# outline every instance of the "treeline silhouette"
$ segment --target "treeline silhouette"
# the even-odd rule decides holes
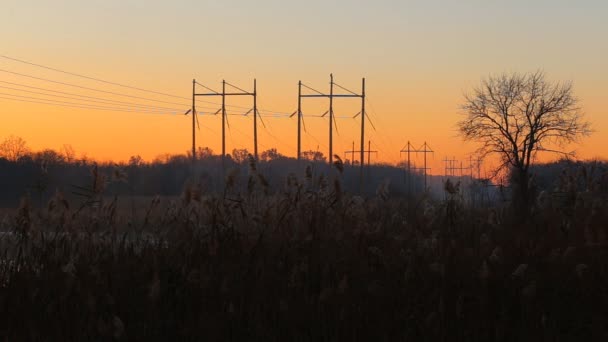
[[[109,195],[126,196],[178,196],[187,184],[194,183],[200,184],[203,190],[214,193],[222,192],[227,176],[236,180],[237,186],[246,187],[246,182],[251,166],[249,153],[246,149],[235,150],[223,159],[206,148],[200,150],[194,165],[190,154],[164,155],[147,162],[138,156],[131,157],[128,162],[99,162],[84,158],[79,159],[67,158],[62,153],[49,149],[39,152],[27,152],[14,161],[0,157],[0,186],[3,190],[0,194],[0,205],[5,206],[13,206],[20,197],[26,194],[44,203],[59,190],[69,197],[75,196],[79,189],[91,186],[91,172],[94,167],[104,178],[105,193]],[[262,153],[254,165],[268,183],[270,191],[278,191],[282,189],[288,175],[303,176],[308,165],[315,176],[323,174],[329,183],[337,171],[329,166],[324,155],[316,150],[303,153],[304,159],[299,161],[279,154],[274,148]],[[380,184],[390,183],[391,192],[397,195],[405,195],[407,190],[405,182],[406,176],[404,169],[385,164],[376,164],[364,167],[362,184],[360,165],[352,165],[349,160],[340,161],[343,171],[340,175],[344,192],[373,194]],[[423,176],[419,174],[411,174],[411,179],[413,191],[423,191]]]
[[[214,154],[210,148],[200,148],[194,165],[190,154],[162,155],[149,162],[144,161],[140,156],[133,156],[126,162],[100,162],[85,158],[74,158],[50,149],[37,152],[25,152],[13,161],[0,156],[0,207],[14,207],[21,196],[28,195],[43,206],[58,190],[71,200],[77,200],[83,189],[91,187],[93,169],[103,177],[104,194],[111,196],[179,196],[188,184],[198,184],[204,192],[219,193],[223,191],[228,177],[243,191],[247,186],[247,179],[251,170],[251,154],[245,149],[235,149],[222,160],[221,156]],[[348,160],[338,161],[341,172],[327,164],[326,157],[320,151],[304,151],[302,160],[283,156],[274,148],[261,153],[259,160],[255,161],[255,169],[267,181],[269,192],[282,191],[289,174],[302,178],[308,166],[314,177],[323,175],[329,183],[333,177],[340,177],[342,191],[367,196],[376,194],[379,188],[387,187],[391,195],[396,197],[415,196],[424,193],[424,175],[419,172],[408,174],[404,165],[374,164],[365,166],[362,174],[359,165]],[[608,168],[605,161],[578,162],[561,160],[553,163],[535,165],[532,170],[536,196],[542,192],[554,192],[564,181],[564,177],[577,177],[577,186],[582,188],[589,177],[595,177],[594,181],[598,183]],[[464,193],[469,192],[470,198],[486,199],[487,204],[501,200],[507,201],[510,197],[507,180],[500,185],[487,179],[478,180],[465,177],[452,177],[453,184],[462,181],[465,185],[460,190]],[[444,196],[445,177],[427,175],[428,196],[439,198]],[[581,170],[591,174],[582,176]]]

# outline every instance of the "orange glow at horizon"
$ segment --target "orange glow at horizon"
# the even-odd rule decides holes
[[[517,0],[504,4],[473,1],[469,3],[380,0],[376,2],[353,0],[347,4],[312,0],[305,5],[268,0],[254,3],[207,2],[171,3],[156,1],[107,1],[97,5],[78,1],[64,6],[47,3],[33,5],[14,0],[7,0],[6,10],[0,13],[0,39],[4,55],[104,80],[176,95],[171,97],[106,84],[0,58],[0,69],[104,91],[98,92],[16,75],[0,71],[0,141],[11,134],[25,139],[32,150],[59,149],[65,144],[71,144],[78,154],[104,161],[126,161],[135,154],[149,161],[164,154],[183,154],[191,150],[192,118],[182,114],[191,107],[192,79],[220,91],[222,79],[250,91],[253,79],[257,78],[258,106],[262,114],[295,112],[298,80],[322,92],[329,92],[329,73],[333,73],[337,83],[359,94],[362,76],[366,78],[367,110],[372,123],[366,121],[366,138],[379,153],[371,161],[396,164],[406,159],[400,150],[409,141],[418,148],[426,141],[436,153],[428,156],[431,174],[444,174],[444,157],[455,157],[466,166],[476,144],[463,142],[456,129],[462,96],[486,76],[503,72],[544,70],[551,81],[573,80],[575,93],[595,133],[572,147],[580,159],[608,159],[607,111],[608,73],[604,60],[608,46],[600,43],[608,32],[607,4],[581,4],[574,6],[542,0],[533,3]],[[351,118],[360,111],[360,101],[353,99],[335,99],[336,128],[334,132],[334,153],[346,159],[345,151],[360,147],[360,117]],[[293,157],[296,153],[296,118],[262,117],[258,124],[259,152],[276,147],[281,154]],[[328,99],[306,99],[302,102],[306,131],[302,133],[302,150],[318,150],[328,155],[328,119],[315,117],[328,110]],[[219,109],[220,98],[197,98],[200,128],[196,130],[198,147],[209,147],[218,155],[221,151],[221,116],[212,114]],[[167,107],[159,114],[63,107],[26,102],[45,97],[41,89],[55,90],[54,103],[80,102],[67,92],[107,101],[86,102],[86,106],[115,107],[121,102],[149,107]],[[226,132],[226,153],[240,147],[253,151],[253,123],[250,116],[230,115]],[[252,105],[250,97],[227,97],[229,114],[244,114]],[[422,154],[412,156],[414,165],[422,166]],[[539,161],[553,160],[560,156],[541,154]]]

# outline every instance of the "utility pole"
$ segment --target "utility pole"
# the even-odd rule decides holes
[[[434,153],[434,152],[427,143],[426,140],[423,145],[421,150],[419,150],[419,152],[424,154],[424,175],[425,193],[427,190],[427,172],[429,168],[427,166],[427,154],[430,153]]]
[[[301,79],[298,83],[298,102],[297,113],[298,117],[297,128],[297,160],[299,161],[301,157],[301,126],[302,120],[301,101],[302,97],[301,93],[302,85]]]
[[[367,161],[368,173],[368,177],[370,177],[371,173],[371,168],[370,170],[371,162],[371,155],[373,152],[377,158],[378,152],[377,150],[371,150],[371,140],[369,140],[368,143],[368,148],[366,151],[365,149],[359,150],[354,150],[354,141],[353,144],[353,149],[349,151],[344,151],[345,155],[350,154],[352,155],[353,161],[354,159],[355,153],[359,153],[364,156],[366,152],[367,154]]]
[[[258,80],[254,79],[253,90],[253,101],[254,133],[254,156],[257,161],[258,159],[258,152],[257,121],[258,112],[257,109],[257,81]]]
[[[457,169],[455,166],[455,162],[457,161],[453,156],[453,159],[448,159],[448,157],[447,157],[443,160],[445,164],[445,177],[451,176],[453,177],[455,176],[455,172],[453,172]]]
[[[333,96],[334,98],[333,91],[333,87],[334,83],[333,78],[333,74],[330,74],[330,85],[329,108],[329,164],[333,166]]]
[[[195,97],[195,89],[196,81],[197,80],[193,79],[192,84],[192,106],[191,110],[192,116],[192,159],[193,165],[196,161],[196,139],[195,122],[196,118]]]
[[[434,153],[434,152],[427,143],[426,140],[421,147],[417,149],[413,148],[409,141],[408,141],[407,145],[400,152],[402,153],[407,152],[408,156],[408,169],[411,173],[412,168],[410,166],[410,152],[419,153],[423,153],[424,157],[423,162],[423,168],[416,168],[413,170],[423,170],[424,178],[424,182],[425,192],[427,189],[427,178],[428,170],[431,170],[427,166],[427,154],[430,153]]]
[[[478,157],[475,161],[475,165],[477,169],[477,179],[481,179],[481,169],[482,159]],[[473,178],[473,161],[470,156],[471,177],[472,180]]]
[[[301,128],[300,121],[303,117],[301,103],[302,98],[329,98],[329,109],[322,117],[329,113],[329,161],[330,165],[333,165],[333,128],[335,119],[333,109],[333,98],[361,98],[361,112],[357,113],[353,118],[355,118],[360,114],[362,115],[361,132],[360,164],[361,169],[360,174],[360,182],[363,183],[363,167],[365,163],[365,156],[363,151],[365,150],[365,136],[364,131],[366,115],[365,108],[365,78],[362,79],[362,91],[360,95],[347,89],[334,82],[333,74],[330,74],[330,93],[326,94],[318,91],[306,85],[299,81],[298,86],[298,110],[291,115],[292,116],[298,113],[298,135],[297,133],[298,156],[301,152]],[[316,94],[303,94],[301,93],[302,86],[314,92]],[[334,86],[348,92],[343,94],[334,94]]]
[[[400,153],[407,153],[407,177],[408,195],[411,194],[411,164],[410,160],[411,156],[411,152],[417,152],[415,148],[413,148],[413,147],[409,140],[408,141],[405,147],[401,149]]]
[[[444,161],[446,164],[449,163],[449,166],[446,165],[446,177],[448,174],[454,177],[463,177],[464,173],[463,171],[468,170],[469,170],[473,167],[470,164],[468,167],[464,167],[462,161],[460,161],[460,166],[455,166],[457,161],[459,160],[453,159],[447,159],[447,156]],[[456,172],[457,171],[459,172],[458,176]]]
[[[354,165],[355,152],[359,152],[355,150],[355,143],[353,140],[352,145],[352,149],[350,151],[346,151],[344,152],[345,156],[345,160],[346,159],[348,158],[348,154],[351,154],[351,165],[355,166]]]
[[[257,125],[257,118],[258,114],[257,107],[257,84],[256,79],[254,79],[253,92],[249,92],[244,90],[229,83],[222,79],[222,93],[218,92],[208,87],[193,80],[193,98],[192,102],[193,120],[193,152],[195,152],[195,133],[194,128],[195,120],[194,116],[196,115],[195,108],[195,100],[197,96],[207,97],[212,96],[220,96],[222,101],[221,104],[221,108],[216,114],[221,111],[222,119],[222,135],[221,139],[222,151],[222,169],[225,170],[225,158],[226,152],[225,133],[225,129],[227,121],[226,104],[226,96],[253,96],[253,109],[246,113],[246,115],[253,110],[254,116],[254,151],[256,159],[258,158]],[[196,84],[210,91],[209,93],[196,93]],[[234,92],[226,93],[226,86],[227,85],[238,90],[238,92]]]
[[[221,157],[222,165],[222,170],[225,170],[225,127],[226,119],[225,98],[225,87],[226,83],[225,80],[222,80],[222,102],[221,106],[222,120],[222,139],[221,143],[222,147],[222,153]]]
[[[362,78],[361,106],[361,127],[360,148],[361,152],[360,159],[361,163],[360,168],[360,184],[361,190],[363,186],[362,183],[364,166],[363,164],[364,154],[363,149],[364,151],[365,128],[365,120],[366,116],[365,109],[365,78]],[[372,150],[369,147],[368,150]],[[369,163],[369,157],[368,159],[368,165]],[[353,158],[354,160],[354,155]]]

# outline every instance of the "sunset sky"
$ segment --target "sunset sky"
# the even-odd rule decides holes
[[[190,106],[192,79],[220,91],[222,79],[248,90],[252,88],[253,78],[257,78],[259,107],[263,114],[292,113],[297,107],[297,80],[321,91],[329,92],[329,73],[333,73],[337,83],[359,93],[363,76],[367,79],[368,111],[376,131],[368,125],[367,135],[381,162],[398,163],[401,150],[408,140],[418,147],[426,140],[436,153],[429,157],[432,173],[442,173],[445,156],[467,159],[476,146],[463,143],[455,130],[464,93],[490,74],[544,70],[550,80],[572,80],[588,119],[596,132],[575,148],[581,158],[608,158],[608,19],[608,2],[598,0],[428,1],[390,0],[308,1],[267,0],[249,1],[133,1],[49,1],[3,0],[0,15],[0,55],[117,83],[173,95],[172,97],[120,87],[37,67],[0,57],[0,140],[11,134],[23,137],[34,150],[72,145],[77,152],[101,160],[125,160],[136,153],[148,160],[165,153],[184,153],[191,145],[191,117],[182,115]],[[260,150],[275,147],[284,155],[296,155],[296,119],[267,117],[259,130]],[[327,111],[327,100],[306,99],[303,104],[307,133],[303,133],[303,150],[320,150],[327,154],[328,120],[312,117]],[[359,142],[359,121],[351,118],[359,111],[360,103],[355,100],[336,100],[337,127],[334,150],[339,156]],[[235,148],[252,148],[252,119],[230,115],[226,141],[228,152]],[[216,116],[201,115],[197,145],[220,151],[221,120]],[[116,102],[168,108],[160,113],[118,112]],[[18,101],[37,101],[41,98],[101,107],[106,111]],[[235,114],[247,112],[252,100],[228,98],[229,111]],[[218,110],[220,99],[210,98],[213,104],[198,102],[203,114]],[[40,95],[51,90],[64,98]],[[99,102],[82,102],[81,94]]]

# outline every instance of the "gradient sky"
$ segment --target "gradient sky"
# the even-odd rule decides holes
[[[3,0],[0,15],[0,54],[119,83],[190,97],[192,78],[219,90],[222,78],[247,90],[257,77],[260,109],[291,113],[296,109],[298,80],[322,91],[329,91],[329,73],[333,72],[337,83],[359,92],[362,76],[367,78],[368,110],[377,131],[367,130],[381,161],[395,163],[400,159],[399,151],[408,140],[419,146],[426,140],[436,152],[430,159],[434,174],[443,172],[442,160],[446,155],[464,159],[476,146],[462,143],[455,129],[463,93],[491,73],[544,70],[551,80],[572,80],[583,107],[596,132],[576,148],[580,158],[608,158],[608,114],[606,96],[608,92],[608,42],[608,1],[464,1],[317,1],[227,1],[47,1]],[[113,112],[59,107],[0,99],[0,139],[12,134],[24,137],[32,149],[58,148],[70,143],[78,153],[101,159],[125,160],[136,153],[149,160],[164,153],[183,153],[191,147],[191,118],[180,115]],[[166,106],[188,109],[191,101],[139,92],[66,75],[0,58],[0,69],[110,91],[180,103]],[[266,129],[260,128],[260,150],[276,146],[282,154],[295,155],[296,119],[265,118]],[[252,148],[252,120],[231,116],[226,148]],[[318,148],[327,154],[328,136],[327,119],[306,118],[307,133],[303,137],[303,150]],[[0,81],[10,82],[125,101],[142,102],[137,100],[62,86],[0,72]],[[334,151],[342,156],[358,138],[358,121],[339,118]],[[198,144],[220,152],[220,119],[202,115]],[[358,112],[359,102],[339,99],[334,109],[337,116],[352,116]],[[327,108],[327,100],[305,100],[304,115],[322,114]],[[230,98],[228,104],[245,107],[250,106],[247,101]],[[0,92],[34,97],[39,96],[0,88]]]

